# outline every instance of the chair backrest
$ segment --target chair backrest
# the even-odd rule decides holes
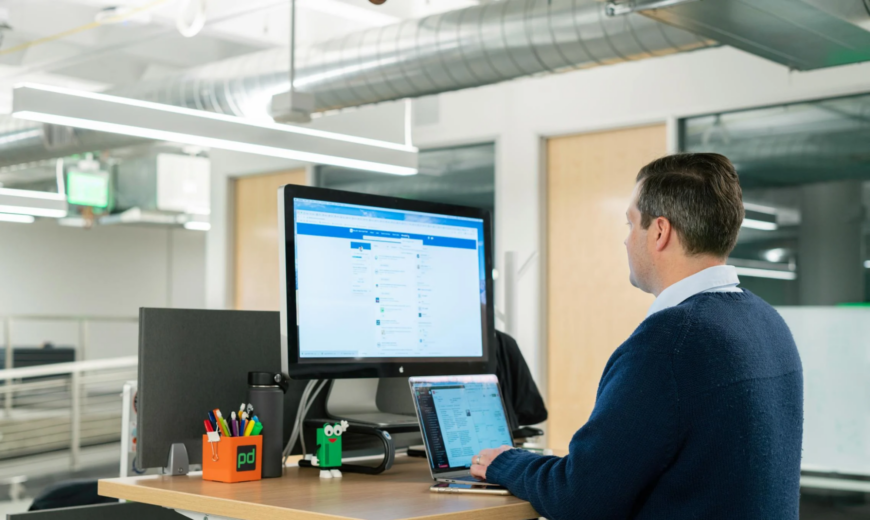
[[[55,509],[34,511],[23,513],[7,514],[7,520],[188,520],[186,517],[170,509],[146,504],[129,502],[127,503],[110,503]]]
[[[549,415],[542,397],[535,383],[528,366],[516,341],[509,335],[500,331],[496,331],[496,354],[497,362],[496,371],[505,400],[506,411],[512,432],[522,426],[533,425],[545,421]]]

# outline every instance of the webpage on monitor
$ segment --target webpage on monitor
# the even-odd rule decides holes
[[[480,357],[484,354],[482,332],[485,313],[485,271],[483,245],[483,220],[309,200],[296,198],[294,202],[297,321],[299,328],[299,359],[336,358],[447,358]]]

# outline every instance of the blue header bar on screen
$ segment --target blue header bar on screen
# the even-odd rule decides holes
[[[393,210],[340,203],[297,198],[294,198],[294,209],[314,211],[344,215],[413,222],[473,228],[481,230],[480,237],[482,241],[482,227],[483,221],[480,219],[455,216],[444,216],[420,212],[400,210]]]
[[[475,250],[478,246],[475,240],[436,236],[394,232],[368,229],[348,228],[313,224],[297,223],[297,234],[361,240],[366,240],[366,242],[352,242],[350,247],[371,249],[371,242],[401,240],[401,239],[420,240],[426,246],[450,247]]]

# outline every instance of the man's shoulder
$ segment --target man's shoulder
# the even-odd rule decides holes
[[[689,336],[700,334],[707,336],[719,336],[727,330],[736,327],[745,328],[764,327],[787,330],[786,325],[776,310],[762,299],[747,290],[740,292],[708,292],[696,294],[677,305],[654,313],[644,319],[625,343],[640,343],[670,351]]]
[[[656,352],[669,353],[681,342],[685,334],[687,325],[694,310],[692,305],[678,305],[654,313],[646,317],[637,327],[619,349],[628,352],[640,347],[646,352]]]

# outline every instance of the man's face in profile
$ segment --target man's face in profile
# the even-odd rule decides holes
[[[629,230],[628,235],[624,242],[627,252],[630,271],[630,281],[632,285],[646,292],[650,292],[647,281],[651,268],[651,264],[647,241],[648,237],[648,229],[643,229],[641,225],[641,215],[637,203],[641,183],[637,183],[633,190],[630,204],[626,214],[627,223]]]

